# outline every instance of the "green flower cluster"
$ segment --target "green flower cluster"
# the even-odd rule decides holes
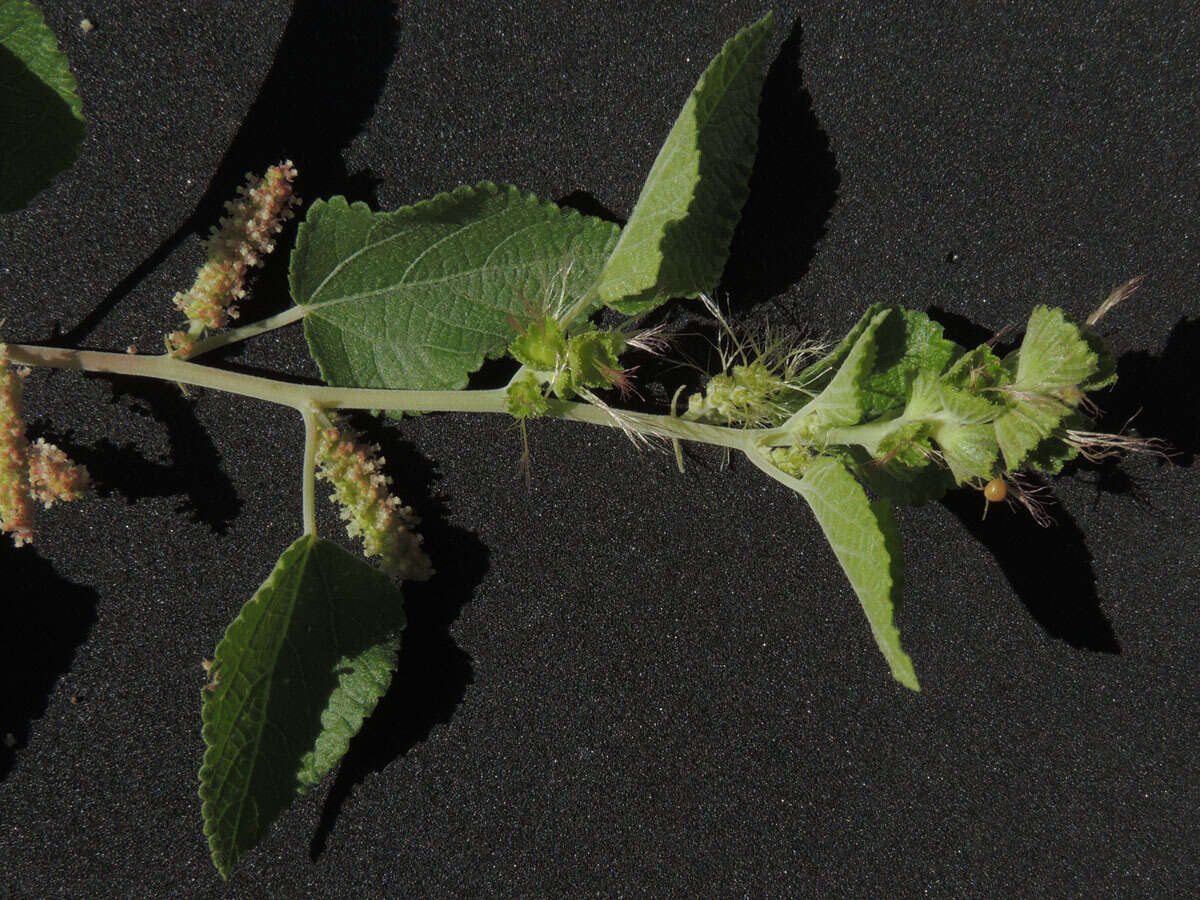
[[[545,315],[529,324],[508,347],[510,355],[529,370],[508,387],[507,411],[518,419],[540,416],[548,410],[548,394],[564,400],[579,396],[587,397],[591,389],[616,388],[624,393],[631,389],[628,372],[622,368],[619,358],[627,343],[624,335],[616,331],[598,330],[593,325],[568,336],[555,317]]]
[[[919,503],[938,498],[952,485],[981,486],[996,477],[1012,481],[1021,472],[1057,473],[1075,455],[1099,456],[1111,449],[1130,449],[1130,439],[1088,431],[1087,394],[1115,381],[1115,362],[1091,328],[1070,323],[1060,310],[1040,306],[1032,312],[1021,347],[1002,357],[987,343],[968,351],[944,336],[941,326],[922,313],[879,304],[871,308],[837,347],[797,375],[786,377],[750,359],[711,379],[704,393],[691,397],[686,419],[764,428],[762,443],[775,467],[799,479],[818,457],[835,457],[880,496],[899,502]]]

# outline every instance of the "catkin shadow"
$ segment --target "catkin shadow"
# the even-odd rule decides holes
[[[377,440],[393,477],[392,491],[417,512],[423,522],[418,526],[436,573],[428,583],[408,582],[402,585],[407,621],[397,668],[388,691],[349,746],[327,796],[310,848],[310,858],[315,861],[323,853],[344,802],[369,774],[380,772],[425,739],[436,724],[449,722],[473,680],[472,660],[450,635],[450,629],[489,567],[489,550],[472,534],[448,524],[445,502],[431,490],[438,478],[436,467],[391,429],[368,426],[371,438]],[[368,422],[365,417],[350,417],[356,423]]]
[[[187,513],[219,535],[224,535],[241,510],[242,502],[233,483],[221,468],[221,456],[211,437],[194,415],[195,400],[185,396],[176,385],[139,378],[89,374],[84,377],[103,379],[111,385],[114,403],[123,404],[132,414],[150,419],[165,429],[169,447],[168,462],[151,461],[135,444],[115,442],[105,438],[91,445],[75,443],[69,436],[43,429],[38,421],[33,430],[58,444],[75,460],[87,467],[97,491],[102,497],[116,492],[130,501],[150,497],[182,496],[182,501],[175,511]]]
[[[166,259],[189,235],[206,234],[222,215],[224,202],[233,197],[247,170],[258,173],[287,157],[293,159],[301,173],[297,190],[304,198],[342,194],[353,200],[373,201],[379,180],[366,171],[349,174],[341,155],[372,113],[394,59],[400,30],[392,0],[357,0],[351,4],[334,0],[296,0],[270,69],[255,100],[191,215],[144,260],[121,280],[78,324],[57,338],[66,346],[79,345],[117,304]],[[286,291],[282,287],[287,265],[270,265],[259,279],[256,305],[265,314],[276,311],[269,306],[286,305]],[[284,232],[279,244],[291,244],[291,232]]]
[[[6,584],[4,623],[0,630],[0,753],[0,782],[4,781],[12,768],[17,751],[28,743],[31,723],[45,714],[49,698],[61,676],[69,670],[77,650],[87,637],[96,619],[97,592],[60,577],[34,547],[15,548],[8,539],[0,540],[0,571],[4,572]]]

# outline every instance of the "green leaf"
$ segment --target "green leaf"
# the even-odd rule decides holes
[[[995,420],[994,429],[999,448],[1004,458],[1006,469],[1014,472],[1021,469],[1027,457],[1043,442],[1055,434],[1062,419],[1072,412],[1069,407],[1046,395],[1016,396],[1011,408]]]
[[[916,464],[908,466],[898,459],[890,459],[885,462],[873,456],[863,446],[848,446],[838,450],[836,455],[871,492],[892,503],[918,506],[930,501],[940,499],[955,483],[951,472],[935,464],[928,457],[908,456]]]
[[[750,173],[756,154],[760,95],[765,75],[766,45],[773,19],[770,13],[729,40],[698,81],[659,152],[629,220],[596,288],[605,303],[631,316],[648,311],[670,297],[691,297],[714,290],[721,276],[748,191]]]
[[[216,867],[226,878],[242,853],[257,843],[280,812],[300,793],[323,778],[332,769],[390,684],[399,649],[399,634],[405,623],[401,594],[387,576],[335,544],[305,534],[283,553],[273,572],[227,630],[216,650],[212,671],[215,684],[203,693],[203,736],[207,747],[199,777],[205,830]]]
[[[519,363],[528,368],[541,371],[552,371],[566,358],[568,347],[567,338],[556,319],[548,316],[530,322],[523,333],[518,336],[510,345],[509,352]]]
[[[947,423],[939,426],[934,433],[934,437],[941,449],[942,455],[956,482],[961,485],[975,479],[990,479],[993,475],[999,448],[995,427],[990,423]]]
[[[874,367],[877,349],[874,336],[882,324],[893,315],[893,308],[873,307],[851,333],[855,338],[853,343],[843,355],[841,346],[834,351],[834,356],[841,356],[840,363],[825,387],[814,399],[795,413],[783,427],[798,432],[803,441],[807,441],[817,430],[829,426],[847,426],[856,424],[863,418],[862,383]]]
[[[38,8],[25,0],[0,0],[0,213],[20,209],[51,181],[54,175],[73,162],[84,136],[82,105],[67,59],[59,50],[53,34],[46,25]]]
[[[979,424],[993,421],[1008,408],[1002,400],[998,402],[977,393],[942,384],[940,394],[946,415],[958,424]]]
[[[1077,326],[1067,320],[1061,310],[1038,306],[1031,314],[1020,349],[1014,385],[1021,390],[1045,393],[1055,393],[1064,389],[1074,389],[1086,383],[1101,367],[1101,361]]]
[[[964,354],[947,370],[942,379],[944,384],[960,389],[977,393],[997,386],[1010,384],[1012,380],[1012,373],[1004,363],[994,353],[988,345],[982,344]]]
[[[568,366],[574,388],[607,388],[613,386],[615,377],[621,372],[619,358],[625,347],[625,339],[619,332],[590,330],[572,336],[568,349]]]
[[[461,389],[487,357],[501,355],[526,323],[548,312],[561,312],[593,285],[616,243],[619,229],[613,224],[547,203],[514,187],[480,183],[389,213],[373,213],[364,203],[349,204],[342,196],[314,203],[300,229],[290,266],[291,296],[305,311],[305,331],[310,351],[328,385],[400,389]],[[585,316],[600,305],[582,311]]]
[[[883,304],[873,304],[863,315],[832,351],[803,370],[796,380],[811,391],[818,392],[826,386],[854,347],[865,330],[870,327],[878,314],[888,308]]]
[[[943,336],[942,326],[922,312],[897,308],[880,326],[875,336],[877,350],[873,372],[864,380],[861,399],[865,418],[870,419],[904,406],[908,400],[913,383],[919,372],[942,373],[961,352],[957,345]]]
[[[1091,391],[1102,389],[1115,383],[1117,379],[1117,363],[1106,343],[1089,325],[1079,326],[1080,334],[1097,360],[1095,371],[1078,385],[1082,390]]]
[[[796,478],[779,471],[769,460],[751,455],[751,460],[770,475],[799,493],[808,503],[857,595],[870,624],[876,643],[890,666],[893,678],[915,691],[920,689],[911,660],[901,647],[899,633],[894,623],[894,613],[902,588],[902,549],[890,505],[884,502],[871,504],[863,488],[841,462],[829,457],[818,457],[806,466],[802,477]]]

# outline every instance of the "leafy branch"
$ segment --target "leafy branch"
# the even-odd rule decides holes
[[[695,441],[734,450],[807,502],[861,604],[875,640],[896,682],[919,691],[915,666],[902,647],[896,617],[902,585],[902,552],[892,504],[926,502],[957,486],[981,489],[989,503],[1012,498],[1039,512],[1032,476],[1057,473],[1071,459],[1157,445],[1092,430],[1087,393],[1112,383],[1115,365],[1092,328],[1107,307],[1082,326],[1046,306],[1034,309],[1021,346],[1002,357],[990,344],[961,348],[922,312],[875,305],[832,351],[784,338],[755,339],[727,325],[712,300],[748,190],[771,15],[733,36],[701,77],[661,148],[625,228],[548,203],[517,187],[481,182],[387,213],[336,196],[310,204],[291,252],[289,282],[294,307],[269,318],[225,331],[243,298],[249,270],[274,248],[275,234],[298,203],[290,190],[297,171],[287,162],[248,182],[208,242],[209,259],[174,303],[189,321],[167,337],[168,352],[159,357],[0,343],[0,525],[21,543],[33,540],[32,501],[70,500],[81,494],[82,474],[60,451],[37,448],[25,439],[19,388],[30,367],[48,367],[158,379],[278,403],[300,413],[307,438],[301,471],[301,532],[228,630],[215,651],[202,708],[206,748],[200,783],[205,830],[217,869],[226,876],[294,797],[330,772],[391,682],[405,620],[399,582],[434,577],[412,514],[392,492],[383,459],[335,416],[338,409],[509,414],[519,422],[546,417],[618,428],[637,443]],[[722,330],[722,366],[698,392],[658,414],[624,409],[618,398],[633,389],[637,355],[670,352],[670,341],[639,318],[671,297],[700,298]],[[195,362],[208,352],[299,322],[324,385],[314,386],[222,370]],[[316,479],[329,481],[351,537],[359,537],[376,567],[316,534]],[[470,375],[495,357],[510,359],[516,371],[504,389],[467,390]],[[28,3],[0,2],[0,36],[7,21],[27,18]],[[592,320],[605,306],[625,318],[603,329]]]

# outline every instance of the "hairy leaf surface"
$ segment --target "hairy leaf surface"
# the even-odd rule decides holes
[[[337,197],[312,204],[291,257],[290,280],[293,300],[305,310],[305,332],[312,355],[327,383],[340,386],[400,389],[460,389],[488,357],[502,354],[521,329],[542,312],[570,304],[592,286],[616,243],[619,230],[616,225],[541,201],[514,187],[480,183],[389,213],[374,213],[364,204]]]
[[[863,488],[841,463],[829,458],[819,458],[807,469],[797,488],[812,510],[861,603],[876,642],[888,663],[895,679],[912,690],[920,690],[911,660],[901,647],[899,632],[894,623],[894,607],[902,589],[902,559],[899,535],[887,503],[871,504]]]
[[[995,421],[996,437],[1007,467],[1012,471],[1027,464],[1041,471],[1058,472],[1063,463],[1075,455],[1074,449],[1059,440],[1049,440],[1061,436],[1063,420],[1073,415],[1083,391],[1104,386],[1115,380],[1115,366],[1107,349],[1091,331],[1069,322],[1060,309],[1038,306],[1032,313],[1020,348],[1008,365],[1015,370],[1009,410]]]
[[[1019,352],[1014,385],[1021,390],[1050,393],[1084,384],[1095,374],[1100,366],[1100,360],[1077,326],[1067,320],[1060,309],[1037,306],[1031,314]]]
[[[945,370],[961,351],[956,344],[944,337],[942,327],[922,312],[893,307],[893,313],[880,326],[874,337],[877,349],[873,372],[864,380],[862,394],[864,417],[869,419],[905,405],[916,377],[921,372],[936,374]]]
[[[72,163],[84,136],[82,104],[77,92],[75,79],[51,32],[37,7],[25,0],[0,0],[0,213],[22,208],[48,184],[55,174]]]
[[[205,828],[216,868],[227,877],[240,855],[255,844],[284,807],[333,768],[390,683],[399,650],[399,634],[405,623],[401,593],[386,575],[335,544],[305,534],[283,553],[273,572],[227,630],[215,653],[213,668],[214,685],[203,693],[203,737],[207,747],[199,778]]]
[[[766,44],[774,17],[770,14],[732,37],[702,75],[675,122],[654,163],[616,249],[605,268],[597,290],[605,303],[633,315],[648,311],[670,297],[692,297],[715,289],[725,266],[732,238],[748,193],[749,178],[757,147],[759,101],[765,74]]]
[[[877,315],[887,307],[883,304],[874,304],[867,310],[846,335],[830,352],[803,370],[797,380],[809,390],[818,392],[827,385],[866,329],[871,326]]]

